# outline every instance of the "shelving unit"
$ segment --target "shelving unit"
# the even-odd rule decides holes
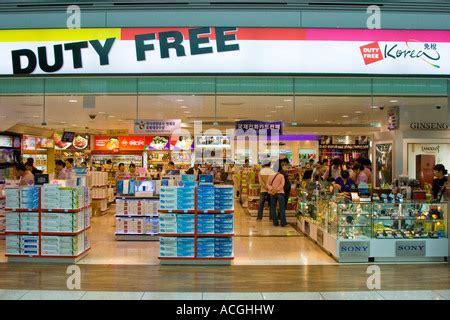
[[[110,174],[106,172],[91,172],[91,186],[90,186],[92,197],[93,215],[98,216],[103,215],[109,208],[108,184],[109,182]]]
[[[194,233],[160,233],[160,244],[162,247],[167,239],[168,242],[173,241],[178,243],[178,239],[187,239],[188,242],[192,237],[194,246],[194,253],[192,257],[190,256],[181,257],[177,256],[160,256],[159,259],[162,264],[195,264],[204,265],[208,264],[221,265],[230,265],[234,258],[234,256],[212,257],[203,257],[199,255],[199,242],[204,241],[198,239],[215,239],[210,241],[210,242],[214,241],[214,245],[216,245],[216,239],[231,239],[231,245],[233,249],[233,239],[234,233],[200,233],[198,228],[199,224],[199,215],[215,215],[234,215],[234,210],[198,210],[198,187],[196,187],[194,193],[194,210],[166,210],[160,209],[158,213],[165,214],[173,214],[181,216],[189,214],[192,214],[194,218]],[[234,252],[232,248],[230,252]],[[214,218],[214,223],[216,223]]]
[[[159,205],[159,197],[146,197],[124,196],[116,196],[116,227],[115,238],[119,241],[159,241],[159,231],[158,227],[159,219],[158,211]],[[151,207],[145,202],[149,202],[153,203]]]
[[[84,258],[88,253],[90,249],[89,240],[87,236],[87,232],[90,228],[90,223],[89,219],[91,206],[89,205],[75,209],[43,209],[41,199],[41,189],[39,189],[39,205],[37,209],[14,208],[6,208],[7,215],[6,220],[9,214],[37,213],[38,225],[37,230],[25,231],[6,231],[6,256],[9,262],[56,263],[75,263]],[[49,225],[59,220],[56,214],[72,215],[79,214],[78,218],[77,225],[81,225],[81,229],[68,232],[59,231],[55,232],[44,231],[44,227],[43,214],[55,214],[56,221],[48,222]],[[11,253],[10,248],[11,244],[17,243],[18,249],[22,250],[23,241],[30,241],[30,245],[37,249],[37,254]],[[68,250],[73,252],[76,251],[76,254],[66,255],[54,255],[56,248],[64,252]],[[62,249],[58,246],[61,242],[61,246],[71,247],[71,249]],[[72,221],[72,228],[75,226]],[[20,230],[22,223],[20,220]]]

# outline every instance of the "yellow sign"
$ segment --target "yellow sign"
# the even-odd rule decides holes
[[[126,129],[114,129],[110,130],[107,130],[107,135],[110,136],[127,136],[128,134],[128,130]]]

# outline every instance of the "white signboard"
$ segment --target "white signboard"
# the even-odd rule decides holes
[[[139,28],[4,30],[0,31],[0,75],[46,74],[156,74],[261,73],[290,74],[294,73],[329,74],[373,74],[450,75],[450,31],[422,30],[315,29],[287,28],[239,28],[235,27],[221,28],[200,27],[196,28]]]
[[[135,120],[134,125],[134,134],[164,134],[171,135],[175,130],[179,130],[181,127],[181,119],[169,119],[165,120]]]

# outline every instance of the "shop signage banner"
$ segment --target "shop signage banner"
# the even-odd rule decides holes
[[[170,138],[167,136],[148,136],[146,137],[145,138],[145,150],[169,150],[170,148]]]
[[[118,151],[120,146],[118,138],[112,138],[108,136],[95,136],[94,139],[94,150],[99,151]]]
[[[110,129],[106,131],[106,133],[107,135],[112,137],[117,136],[125,136],[129,134],[129,133],[127,129]]]
[[[89,135],[87,134],[76,134],[72,142],[62,142],[62,132],[56,132],[54,135],[53,140],[55,147],[56,150],[76,150],[74,151],[80,150],[78,151],[84,150],[89,148]]]
[[[53,139],[49,139],[42,137],[24,135],[23,138],[22,142],[23,146],[23,150],[33,151],[34,150],[43,150],[51,148],[55,147],[54,146],[54,144]]]
[[[144,150],[145,138],[144,136],[120,136],[119,139],[119,149],[122,151],[140,151]]]
[[[242,130],[246,134],[248,130],[252,129],[255,130],[257,135],[264,133],[268,136],[272,136],[272,133],[276,135],[282,135],[283,123],[282,121],[270,121],[272,122],[253,120],[243,120],[239,121],[236,121],[236,127],[235,125],[236,130]]]
[[[370,254],[370,242],[368,241],[340,241],[339,244],[339,258],[365,257],[369,258]]]
[[[13,140],[11,136],[0,135],[0,147],[5,147],[12,148],[13,146]]]
[[[382,143],[375,145],[376,158],[375,175],[376,187],[381,187],[386,184],[391,184],[393,179],[392,180],[393,174],[393,143]]]
[[[134,127],[134,134],[160,134],[171,135],[175,131],[181,129],[181,119],[171,119],[167,120],[135,120]]]
[[[396,241],[396,256],[408,256],[406,257],[415,256],[425,256],[426,254],[426,242],[424,241]]]
[[[450,75],[450,30],[406,30],[360,29],[292,28],[198,27],[192,28],[106,28],[0,30],[0,75],[51,74],[204,74],[212,73],[277,74],[305,73],[310,74],[362,74],[405,75]]]
[[[170,137],[170,150],[178,151],[182,150],[185,151],[194,150],[194,139],[190,136],[176,136],[174,135]]]

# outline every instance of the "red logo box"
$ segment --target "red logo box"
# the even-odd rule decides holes
[[[383,56],[382,52],[377,41],[372,43],[368,44],[360,47],[360,49],[365,65],[367,65],[384,59]]]

